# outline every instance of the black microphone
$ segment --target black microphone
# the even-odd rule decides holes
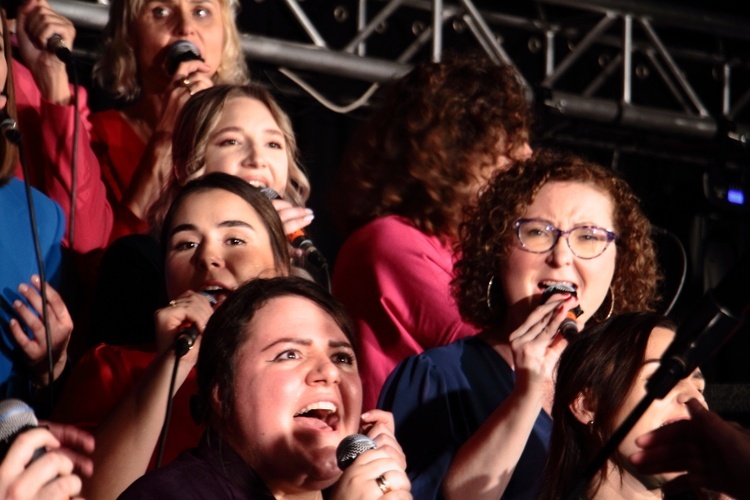
[[[8,117],[4,112],[0,116],[2,119],[0,122],[0,130],[9,142],[18,146],[21,144],[21,135],[16,122],[12,118]]]
[[[30,429],[38,427],[38,421],[32,408],[22,401],[17,399],[7,399],[0,402],[0,461],[3,461],[9,449],[18,435]],[[29,463],[37,459],[46,452],[45,447],[36,449]]]
[[[567,312],[566,316],[561,323],[558,329],[567,340],[579,333],[576,318],[583,314],[583,311],[579,305]],[[565,293],[569,293],[575,297],[577,294],[576,289],[569,285],[561,283],[556,283],[547,287],[542,294],[541,300],[541,304],[546,303],[551,296],[555,294]]]
[[[197,47],[192,43],[186,40],[178,40],[167,47],[165,56],[166,62],[166,69],[169,75],[173,75],[176,71],[180,63],[192,60],[197,60],[204,61]]]
[[[350,466],[358,456],[368,450],[377,448],[376,443],[370,438],[362,434],[353,434],[344,438],[340,443],[337,448],[336,454],[338,467],[343,470]]]
[[[306,234],[302,228],[286,236],[293,247],[302,250],[305,256],[311,260],[311,262],[320,268],[324,268],[327,264],[324,256],[314,245],[311,239]],[[281,197],[276,191],[267,187],[260,190],[269,200],[281,199]]]
[[[712,356],[740,327],[750,312],[750,288],[748,284],[750,277],[750,251],[746,253],[726,274],[717,286],[706,294],[699,305],[679,326],[674,339],[661,358],[659,369],[647,380],[646,388],[648,393],[659,399],[663,398],[674,386],[677,382],[691,373],[701,364]]]
[[[66,45],[63,40],[61,36],[57,34],[53,34],[52,36],[48,38],[46,46],[46,50],[56,55],[60,60],[66,64],[72,64],[72,54],[70,50]]]
[[[187,322],[182,325],[173,345],[176,355],[178,358],[183,356],[192,348],[200,333],[196,325],[191,322]],[[214,306],[217,304],[217,300],[209,291],[200,291],[199,293],[208,299],[211,305]]]

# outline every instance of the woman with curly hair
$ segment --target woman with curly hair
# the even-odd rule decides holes
[[[474,204],[479,187],[497,170],[505,167],[511,160],[529,156],[529,111],[518,76],[511,66],[496,64],[481,56],[448,57],[443,63],[423,63],[392,85],[383,102],[357,134],[344,159],[340,189],[342,204],[337,211],[348,237],[337,256],[333,276],[333,293],[343,301],[357,323],[362,347],[361,360],[365,408],[373,408],[385,378],[400,360],[429,348],[442,345],[478,332],[473,325],[463,322],[449,293],[454,259],[452,249],[464,209]]]
[[[482,331],[478,334],[412,357],[401,363],[386,382],[378,407],[393,411],[398,435],[406,453],[415,498],[536,498],[547,452],[552,423],[550,417],[554,367],[568,340],[557,331],[571,310],[578,310],[577,330],[623,312],[651,310],[655,305],[659,278],[649,222],[639,209],[639,202],[627,184],[605,168],[572,155],[541,150],[527,160],[514,163],[507,171],[497,173],[480,196],[478,204],[461,226],[453,290],[462,318]]]

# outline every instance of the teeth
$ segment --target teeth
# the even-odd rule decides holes
[[[576,287],[573,283],[569,282],[562,282],[547,280],[540,282],[543,287],[547,288],[553,286],[557,287],[560,289],[567,289],[571,291],[575,291]]]
[[[264,188],[268,187],[266,184],[256,180],[249,180],[248,183],[253,186],[257,188]]]
[[[297,412],[294,416],[299,416],[314,410],[322,410],[332,412],[330,413],[336,412],[337,408],[333,403],[329,402],[317,402],[306,406]]]

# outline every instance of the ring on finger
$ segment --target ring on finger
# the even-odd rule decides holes
[[[177,301],[175,300],[170,300],[169,305],[171,307],[177,307],[178,305]]]
[[[188,76],[182,80],[182,85],[186,87],[189,87],[191,82]]]
[[[376,482],[379,488],[383,494],[387,494],[391,491],[391,487],[389,483],[384,476],[384,474],[382,474],[376,478]]]

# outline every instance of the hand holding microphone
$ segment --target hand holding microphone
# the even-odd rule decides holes
[[[565,318],[561,323],[558,329],[563,336],[568,340],[579,333],[576,320],[583,312],[579,304],[576,307],[568,311]],[[541,305],[547,302],[552,295],[563,293],[568,293],[575,297],[577,296],[577,292],[572,286],[562,283],[556,283],[547,287],[542,294],[541,301]]]
[[[45,0],[30,0],[21,5],[18,11],[18,22],[19,28],[18,33],[22,56],[26,64],[33,70],[37,64],[44,61],[37,60],[46,53],[51,54],[67,65],[72,62],[72,54],[70,48],[75,38],[76,31],[72,22],[66,18],[56,13]],[[35,57],[30,51],[28,44],[32,45],[40,53]]]
[[[213,307],[216,302],[215,297],[209,293],[188,291],[170,302],[167,306],[156,311],[155,318],[157,350],[160,354],[169,351],[176,353],[178,357],[183,357],[192,349],[204,327],[213,313]],[[195,356],[191,356],[194,362]]]

